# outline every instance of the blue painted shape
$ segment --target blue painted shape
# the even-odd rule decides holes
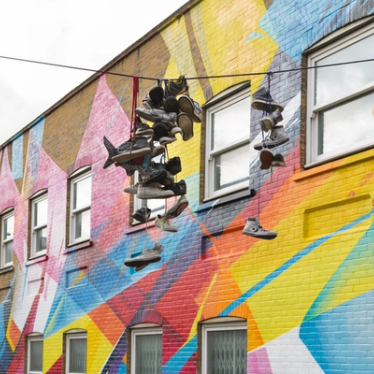
[[[37,176],[41,148],[45,122],[44,117],[39,118],[33,125],[32,129],[30,133],[31,134],[29,144],[28,164],[30,168],[31,174],[33,179],[36,180]]]
[[[188,361],[197,350],[197,337],[196,335],[187,343],[163,366],[162,371],[163,374],[172,374],[179,373]]]
[[[14,139],[12,143],[12,174],[14,179],[22,178],[23,170],[23,142],[24,138],[22,133],[21,135]]]
[[[303,51],[321,38],[327,28],[331,31],[335,30],[340,26],[351,10],[356,5],[358,1],[354,0],[344,7],[341,0],[327,0],[311,1],[307,2],[298,0],[293,0],[287,1],[275,0],[260,21],[260,27],[268,33],[278,44],[295,62],[299,62]],[[293,16],[285,16],[291,14]]]
[[[300,337],[314,358],[326,374],[357,373],[361,374],[368,373],[374,373],[374,356],[372,353],[374,350],[374,290],[371,291],[356,298],[308,321],[302,323],[300,330]]]

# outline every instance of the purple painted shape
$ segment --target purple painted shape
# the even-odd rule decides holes
[[[268,355],[266,349],[267,348],[261,348],[247,354],[247,374],[272,374],[272,371]]]

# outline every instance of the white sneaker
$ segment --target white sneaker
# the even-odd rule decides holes
[[[150,185],[146,186],[139,186],[138,189],[137,193],[137,197],[141,199],[163,199],[175,196],[173,191],[169,190],[164,190],[159,187],[158,187]]]
[[[155,222],[155,226],[163,230],[163,231],[172,232],[177,232],[178,230],[176,226],[171,225],[168,221],[165,216],[157,215]]]

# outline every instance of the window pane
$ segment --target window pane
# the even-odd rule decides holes
[[[5,264],[13,262],[13,241],[11,241],[5,244]]]
[[[161,374],[162,370],[162,334],[155,334],[153,335],[136,335],[136,356],[135,354],[136,360],[135,367],[136,369],[135,374]]]
[[[214,189],[216,191],[244,181],[249,180],[249,144],[243,146],[215,157],[214,160],[214,167],[215,171],[214,174],[215,178]]]
[[[46,247],[47,237],[47,228],[40,228],[42,229],[38,229],[35,234],[36,234],[36,242],[35,251],[37,252],[46,250],[47,246]]]
[[[247,370],[247,343],[246,330],[229,330],[225,331],[208,331],[207,336],[207,374],[246,374]]]
[[[42,372],[43,354],[43,341],[31,341],[30,344],[30,371],[33,372]]]
[[[87,339],[85,338],[75,338],[69,340],[69,373],[86,373]]]
[[[13,238],[14,232],[14,216],[7,217],[9,218],[4,219],[4,223],[3,238],[5,240]]]
[[[74,183],[74,198],[73,209],[79,209],[83,207],[90,206],[91,202],[91,174],[84,179]]]
[[[76,214],[75,219],[75,239],[82,238],[89,238],[90,236],[90,210],[87,210]]]
[[[358,89],[369,83],[374,81],[374,70],[371,63],[359,63],[361,64],[344,65],[327,68],[316,69],[316,91],[315,104],[318,105],[324,102],[333,100],[339,97],[344,93],[349,93]],[[318,61],[317,66],[322,65],[359,60],[370,59],[374,59],[374,35],[371,35],[329,56]]]
[[[212,137],[211,146],[212,150],[220,149],[241,139],[245,138],[249,138],[250,130],[250,103],[249,98],[245,98],[232,105],[212,114]]]
[[[374,92],[357,98],[346,103],[325,111],[319,113],[319,137],[318,154],[323,154],[335,151],[350,146],[360,147],[360,144],[367,144],[374,141]]]
[[[34,225],[35,226],[39,226],[46,225],[47,223],[47,217],[48,201],[49,200],[45,199],[44,200],[37,202],[34,207],[35,208]]]

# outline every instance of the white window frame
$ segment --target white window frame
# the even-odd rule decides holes
[[[0,268],[5,268],[3,267],[11,266],[13,263],[13,255],[11,261],[6,263],[5,260],[5,245],[11,242],[14,242],[14,232],[13,232],[11,237],[9,238],[4,239],[5,221],[11,217],[15,218],[14,217],[14,212],[13,210],[5,212],[1,216],[1,234],[0,263]]]
[[[69,372],[70,362],[70,341],[76,339],[86,339],[86,342],[88,343],[87,334],[86,332],[78,332],[80,333],[74,332],[70,332],[66,334],[66,348],[65,353],[66,351],[65,366],[65,373],[68,374],[82,374],[80,373]],[[86,369],[86,374],[87,372],[87,365],[88,363],[87,358],[88,344],[87,345],[86,356],[86,364],[85,362]]]
[[[136,367],[135,362],[136,364],[136,338],[137,336],[152,335],[161,335],[162,337],[162,327],[151,324],[145,324],[134,327],[131,328],[131,368],[130,373],[133,374],[139,374],[135,372]],[[145,327],[145,326],[149,326],[150,327]]]
[[[40,196],[39,194],[38,197],[34,197],[31,202],[31,248],[30,257],[33,258],[41,256],[46,254],[47,250],[47,249],[40,251],[36,252],[36,242],[37,234],[36,236],[37,231],[41,230],[44,228],[48,229],[48,194],[43,192]],[[42,200],[47,200],[47,223],[43,225],[36,226],[35,223],[35,207],[38,203],[44,201]],[[48,248],[48,231],[47,229],[46,247]]]
[[[27,339],[27,374],[42,374],[42,371],[32,371],[30,370],[31,362],[31,343],[37,341],[42,341],[43,343],[43,350],[44,352],[44,347],[43,336],[41,335],[37,335],[33,336],[28,336]],[[42,355],[42,366],[43,364],[43,353]]]
[[[308,69],[307,78],[308,85],[307,96],[307,120],[306,143],[306,163],[305,167],[313,166],[321,163],[339,158],[349,154],[361,151],[373,145],[372,141],[358,146],[353,144],[348,147],[339,149],[339,150],[325,154],[318,155],[318,112],[331,108],[350,99],[357,97],[370,91],[374,90],[374,81],[352,92],[345,93],[340,97],[328,102],[324,102],[317,106],[314,104],[315,90],[316,68]],[[314,67],[318,61],[341,50],[342,49],[373,34],[374,34],[374,26],[371,24],[351,32],[347,35],[343,36],[337,40],[322,47],[308,56],[308,67]],[[357,70],[358,64],[353,64],[352,68]],[[325,40],[332,40],[330,37]],[[317,44],[320,48],[321,43]]]
[[[244,145],[248,144],[248,158],[249,160],[250,128],[250,115],[248,118],[248,137],[244,136],[239,140],[222,148],[211,151],[212,141],[212,115],[219,111],[228,107],[243,99],[248,99],[248,105],[250,109],[250,87],[243,88],[249,83],[246,83],[241,85],[242,89],[235,86],[221,93],[208,104],[206,106],[206,141],[205,164],[205,187],[204,200],[209,200],[246,189],[249,187],[249,180],[241,182],[231,186],[222,189],[218,191],[214,191],[214,182],[215,178],[214,173],[214,157],[226,153]]]
[[[90,240],[90,235],[83,237],[75,238],[75,222],[77,214],[82,213],[86,211],[91,210],[92,194],[92,174],[91,169],[87,171],[83,172],[80,171],[78,176],[74,177],[70,179],[70,213],[69,218],[70,216],[69,225],[69,245],[70,245]],[[79,182],[87,178],[91,178],[91,196],[90,203],[77,209],[73,209],[73,202],[75,197],[74,192],[74,185]],[[91,232],[91,220],[90,222],[89,232]]]
[[[202,338],[201,343],[202,341],[201,352],[201,374],[207,374],[207,368],[208,364],[207,355],[207,348],[208,332],[213,331],[220,331],[243,330],[247,330],[247,322],[236,318],[217,318],[211,321],[207,321],[202,324]]]

